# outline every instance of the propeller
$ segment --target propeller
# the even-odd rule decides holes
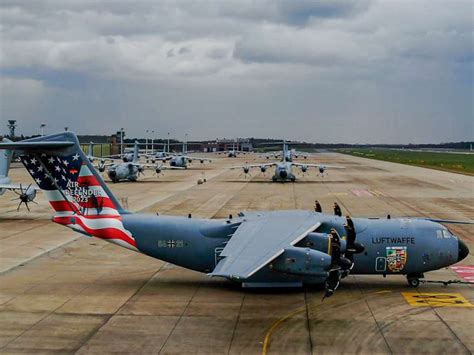
[[[27,209],[30,213],[30,209],[28,205],[29,202],[33,202],[33,203],[37,204],[37,202],[35,202],[31,196],[28,192],[32,184],[29,184],[27,188],[24,191],[22,184],[20,184],[20,192],[13,190],[18,196],[18,198],[12,199],[12,201],[16,200],[20,200],[20,201],[17,208],[17,212],[18,212],[22,204],[26,204],[25,205]]]
[[[321,166],[318,167],[319,175],[323,178],[324,176],[325,171],[326,173],[326,167],[321,165]]]
[[[332,296],[339,285],[341,278],[345,276],[349,273],[353,266],[353,261],[347,258],[343,252],[341,243],[341,239],[338,232],[333,228],[330,232],[330,244],[331,266],[328,276],[325,283],[325,288],[326,290],[323,299]]]
[[[163,173],[163,165],[158,165],[155,167],[155,171],[154,173],[158,178],[161,174],[161,176],[165,175]]]
[[[242,167],[245,179],[247,178],[247,174],[248,175],[251,177],[253,176],[250,173],[250,168],[247,164],[249,163],[247,161],[243,167]]]

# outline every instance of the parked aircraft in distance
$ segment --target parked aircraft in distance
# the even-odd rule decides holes
[[[276,159],[281,159],[282,161],[291,162],[293,161],[293,158],[298,159],[298,157],[302,157],[306,160],[309,154],[306,152],[300,152],[293,149],[289,149],[288,144],[288,142],[284,141],[280,143],[283,144],[283,149],[280,151],[276,151],[266,152],[265,156],[267,160],[271,158]],[[276,143],[271,143],[274,144]]]
[[[240,154],[246,154],[250,152],[239,150],[236,147],[235,142],[233,142],[232,148],[231,150],[227,150],[216,152],[219,154],[227,154],[227,157],[234,158],[235,158]]]
[[[103,172],[107,169],[107,174],[112,182],[129,181],[136,181],[140,174],[144,174],[144,169],[151,169],[155,170],[156,174],[160,174],[163,170],[176,168],[162,165],[141,163],[139,160],[139,144],[136,140],[133,152],[130,158],[129,153],[123,155],[123,162],[117,163],[102,163],[99,167],[99,171]]]
[[[192,163],[193,159],[198,161],[202,164],[206,162],[212,162],[212,160],[207,158],[201,157],[197,157],[189,156],[187,153],[187,143],[183,141],[182,146],[182,153],[177,154],[169,155],[168,160],[169,158],[169,163],[171,167],[178,167],[186,169],[188,167],[188,163]]]
[[[293,167],[299,167],[304,174],[311,168],[316,168],[321,176],[324,176],[325,171],[329,168],[334,169],[343,169],[345,167],[321,164],[297,163],[293,162],[291,158],[289,162],[288,159],[283,159],[280,161],[268,163],[254,164],[247,164],[240,166],[231,167],[230,169],[242,169],[245,175],[249,174],[250,170],[254,168],[259,168],[262,173],[265,173],[269,167],[275,167],[275,170],[271,180],[274,182],[296,182],[296,176],[293,172]],[[289,157],[286,143],[283,143],[282,157]]]

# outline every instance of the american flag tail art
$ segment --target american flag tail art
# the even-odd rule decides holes
[[[70,131],[57,134],[34,138],[20,142],[8,143],[8,148],[17,150],[23,164],[37,184],[43,191],[55,211],[52,221],[63,225],[88,236],[93,236],[114,243],[132,250],[138,251],[136,242],[132,234],[123,226],[121,213],[125,212],[81,149],[77,137]]]

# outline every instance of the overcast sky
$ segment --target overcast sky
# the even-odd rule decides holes
[[[226,137],[270,137],[322,142],[377,143],[439,142],[473,140],[474,123],[473,66],[473,1],[404,0],[400,1],[291,1],[78,1],[15,1],[3,0],[0,4],[1,28],[0,73],[1,133],[6,131],[6,119],[18,119],[20,133],[38,133],[41,121],[47,124],[47,132],[61,131],[65,125],[80,134],[110,134],[124,126],[129,136],[143,136],[146,129],[155,130],[158,137],[166,136],[166,132],[177,138],[183,138],[186,132],[191,139]]]

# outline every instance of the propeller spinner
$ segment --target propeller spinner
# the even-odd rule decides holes
[[[13,199],[12,200],[12,201],[16,200],[20,200],[19,204],[18,205],[17,210],[18,212],[22,204],[25,204],[25,206],[30,213],[30,209],[28,203],[32,202],[36,204],[38,203],[33,200],[36,194],[35,190],[30,190],[31,184],[25,189],[24,190],[22,184],[20,184],[20,192],[13,190],[18,196],[17,198]]]

